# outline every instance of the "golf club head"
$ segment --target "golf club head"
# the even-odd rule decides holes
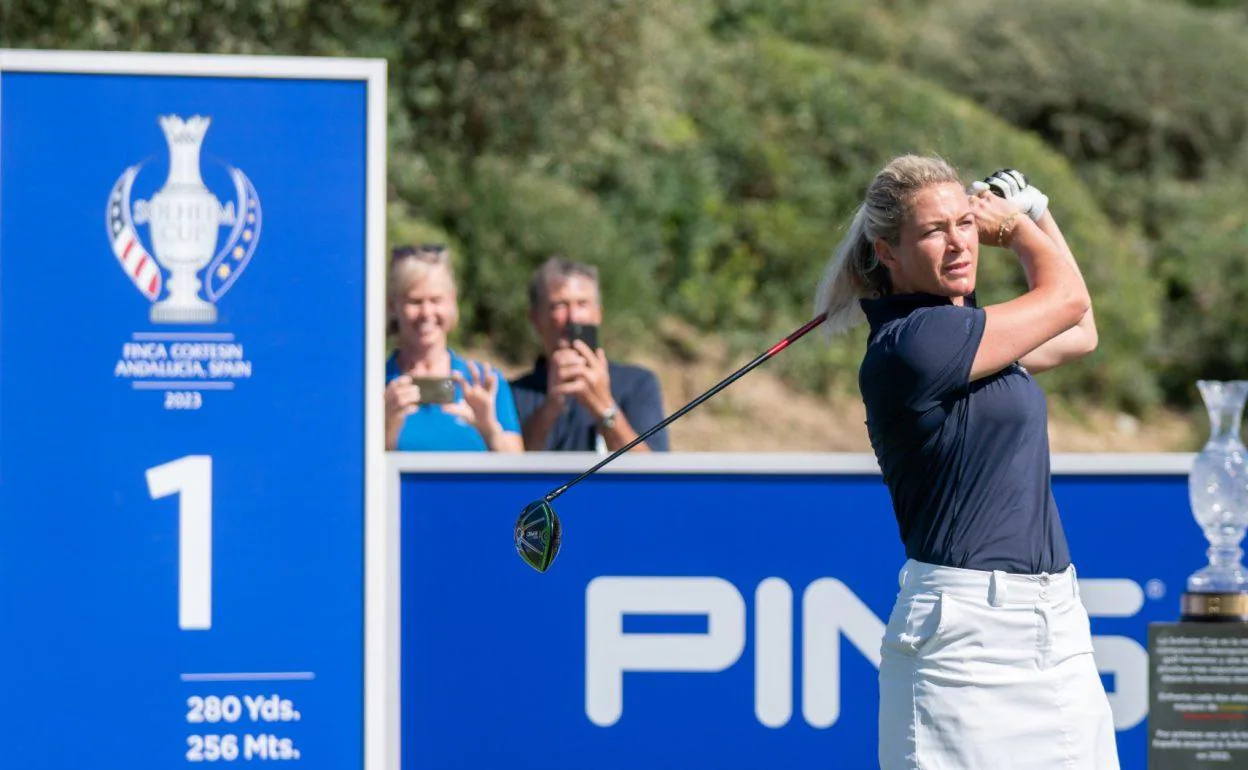
[[[516,522],[514,535],[516,550],[524,561],[539,572],[546,572],[558,554],[561,543],[561,523],[553,508],[545,499],[532,502],[526,507]]]

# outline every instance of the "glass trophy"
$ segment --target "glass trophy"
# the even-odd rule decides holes
[[[1248,621],[1248,571],[1244,567],[1242,544],[1248,524],[1248,451],[1240,436],[1242,416],[1248,396],[1248,380],[1226,381],[1201,380],[1197,384],[1209,416],[1211,430],[1209,438],[1195,458],[1189,476],[1189,498],[1193,514],[1209,544],[1207,551],[1208,563],[1189,577],[1182,601],[1182,612],[1184,620],[1224,621]]]

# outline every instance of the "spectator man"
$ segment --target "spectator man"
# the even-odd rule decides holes
[[[527,451],[616,451],[664,418],[659,379],[646,368],[610,361],[597,342],[597,329],[603,319],[597,267],[553,256],[534,272],[529,285],[530,319],[545,351],[531,371],[511,382]],[[669,451],[669,440],[663,429],[631,451]]]

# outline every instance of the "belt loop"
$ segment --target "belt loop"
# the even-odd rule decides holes
[[[903,566],[899,571],[898,576],[899,588],[904,590],[906,582],[907,572],[907,567],[903,565]]]
[[[990,605],[994,607],[1002,607],[1006,600],[1008,592],[1004,572],[1000,570],[993,570],[990,579],[988,600]]]
[[[1069,566],[1070,577],[1072,582],[1072,594],[1074,598],[1079,599],[1081,598],[1078,580],[1077,571],[1073,562]]]

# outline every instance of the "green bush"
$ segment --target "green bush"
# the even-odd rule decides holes
[[[193,2],[169,2],[157,0],[0,0],[0,46],[46,49],[179,52],[188,53],[386,56],[393,52],[391,31],[398,16],[394,3],[370,1],[339,4],[304,0],[254,0],[242,4],[234,0],[197,0]]]
[[[718,246],[727,256],[746,248],[759,266],[754,295],[760,324],[772,334],[808,314],[811,295],[825,260],[871,178],[893,156],[907,152],[941,154],[959,167],[968,181],[1006,165],[1022,169],[1052,197],[1051,207],[1080,260],[1094,298],[1102,344],[1098,354],[1045,376],[1052,390],[1137,409],[1156,402],[1155,378],[1146,359],[1158,327],[1159,283],[1148,269],[1141,244],[1109,223],[1068,163],[1033,136],[1019,131],[967,101],[891,67],[866,64],[843,56],[772,38],[738,45],[718,91],[709,93],[697,113],[701,132],[717,154],[724,189],[730,191],[734,239]],[[1000,251],[985,248],[980,270],[982,299],[995,302],[1018,294],[1024,279],[1015,262]],[[798,355],[790,366],[845,381],[843,368],[815,366]],[[732,325],[738,318],[720,319],[720,325]]]
[[[478,159],[465,174],[457,165],[415,174],[402,191],[411,202],[411,209],[398,215],[436,224],[450,234],[451,240],[462,247],[456,261],[459,277],[462,336],[473,342],[489,342],[503,358],[514,363],[529,360],[539,349],[528,322],[527,284],[532,271],[551,255],[560,254],[601,267],[603,302],[610,319],[603,336],[608,342],[644,337],[647,326],[657,312],[649,264],[620,248],[621,239],[614,220],[603,210],[594,197],[559,180],[525,169],[506,159],[487,157]],[[404,225],[391,223],[392,232],[400,230]]]
[[[595,142],[622,132],[630,120],[626,104],[635,87],[643,53],[641,38],[648,15],[655,11],[658,0],[429,0],[419,3],[384,3],[395,7],[393,28],[385,33],[397,43],[390,60],[391,80],[397,103],[412,121],[414,146],[422,151],[436,145],[451,146],[468,159],[487,154],[520,158],[545,155],[550,163],[560,164],[591,148]]]
[[[1218,9],[1230,9],[1241,10],[1248,9],[1248,1],[1244,0],[1181,0],[1189,5],[1201,8]]]
[[[1037,133],[1076,163],[1105,160],[1118,172],[1143,172],[1195,179],[1240,151],[1248,131],[1248,54],[1242,23],[1233,23],[1226,17],[1177,4],[1136,0],[957,0],[936,5],[909,27],[913,40],[905,47],[907,67],[968,96],[1015,125]]]
[[[1239,202],[1248,198],[1248,184],[1238,175],[1223,175],[1197,183],[1168,178],[1118,174],[1103,164],[1084,171],[1086,176],[1115,219],[1129,223],[1146,237],[1154,273],[1162,288],[1162,325],[1150,356],[1166,401],[1177,407],[1190,407],[1200,402],[1192,382],[1201,378],[1242,377],[1248,366],[1248,287],[1243,280],[1248,262],[1248,221]]]
[[[1231,178],[1215,184],[1197,186],[1174,183],[1163,186],[1155,195],[1151,214],[1171,224],[1163,229],[1157,246],[1159,275],[1167,282],[1169,301],[1165,306],[1166,335],[1158,368],[1161,382],[1171,401],[1179,403],[1196,400],[1195,379],[1242,379],[1248,371],[1248,284],[1248,213],[1240,203],[1248,198],[1248,185],[1241,178]]]
[[[873,61],[892,62],[897,60],[908,41],[907,18],[931,4],[932,0],[839,0],[835,3],[824,0],[716,0],[712,29],[721,37],[729,40],[755,36],[765,29],[770,29],[791,40],[809,45],[834,49]]]

